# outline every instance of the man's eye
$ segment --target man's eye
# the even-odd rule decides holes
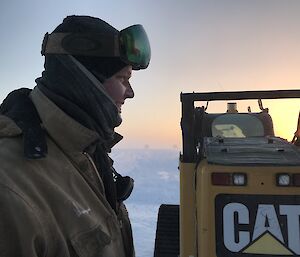
[[[125,76],[118,76],[118,78],[120,81],[124,81],[126,79]]]
[[[120,76],[120,80],[122,83],[126,82],[130,82],[129,81],[130,78],[127,76]]]

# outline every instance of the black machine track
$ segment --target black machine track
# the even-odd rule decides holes
[[[154,257],[179,257],[179,205],[170,205],[164,204],[159,207],[157,226],[155,244]]]

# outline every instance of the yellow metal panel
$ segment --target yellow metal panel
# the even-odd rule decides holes
[[[300,187],[280,187],[276,186],[276,173],[300,173],[300,167],[294,167],[290,166],[286,167],[240,166],[232,166],[210,165],[204,159],[197,168],[196,177],[196,188],[197,220],[197,224],[198,230],[197,234],[198,242],[198,257],[216,257],[216,227],[219,224],[215,224],[215,197],[220,194],[255,195],[300,195]],[[248,178],[247,182],[247,186],[215,186],[211,184],[211,174],[214,172],[246,173]]]
[[[196,190],[195,189],[195,175],[196,171],[195,167],[196,167],[195,163],[180,163],[179,167],[180,169],[180,257],[185,257],[196,256],[196,241],[197,243],[196,236],[196,217],[195,194]]]

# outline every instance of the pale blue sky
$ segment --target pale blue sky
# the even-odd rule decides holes
[[[1,81],[0,94],[1,101],[10,90],[20,87],[35,87],[34,79],[40,75],[43,69],[43,59],[40,54],[41,43],[45,32],[51,32],[67,15],[80,14],[96,16],[105,20],[120,30],[135,23],[143,24],[150,38],[152,50],[152,62],[147,70],[134,73],[132,81],[136,94],[135,99],[128,101],[123,109],[123,124],[118,130],[126,136],[123,147],[142,147],[147,144],[151,147],[172,147],[172,145],[180,145],[181,140],[179,122],[181,114],[179,96],[180,92],[202,91],[246,90],[300,88],[300,49],[300,0],[189,0],[185,1],[175,0],[138,0],[117,0],[113,1],[89,0],[82,1],[74,0],[57,1],[27,0],[1,0],[0,5],[0,83]]]

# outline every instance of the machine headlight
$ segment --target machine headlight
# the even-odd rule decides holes
[[[291,179],[289,174],[277,174],[277,185],[280,186],[289,186],[291,183]]]
[[[225,186],[245,186],[247,183],[247,177],[246,173],[228,173],[218,172],[214,172],[211,177],[213,186],[214,185]]]
[[[242,173],[234,173],[233,176],[233,184],[238,186],[242,186],[246,185],[246,174]]]

